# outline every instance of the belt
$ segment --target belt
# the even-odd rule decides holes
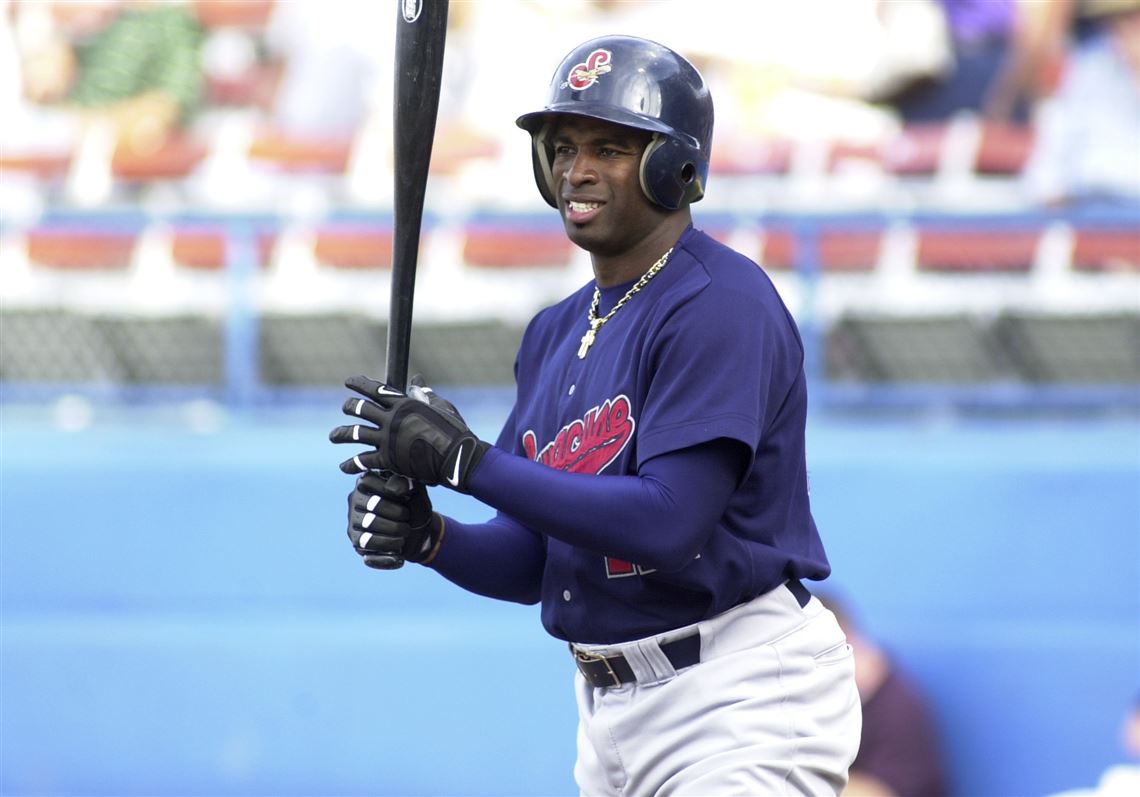
[[[604,656],[596,655],[570,646],[578,668],[587,681],[596,688],[605,688],[616,687],[633,682],[637,679],[624,655]],[[685,637],[661,644],[660,649],[676,670],[691,666],[698,663],[700,659],[700,633],[695,631]]]
[[[570,648],[578,668],[588,683],[597,688],[612,688],[636,681],[636,677],[630,664],[623,655],[601,656],[576,648],[571,643]],[[695,630],[688,635],[659,645],[662,652],[676,670],[697,664],[700,660],[700,634]],[[785,585],[803,608],[812,596],[799,580],[791,579]]]

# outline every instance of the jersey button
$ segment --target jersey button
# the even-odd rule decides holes
[[[576,385],[572,384],[569,388],[568,393],[569,396],[571,396],[575,393]]]
[[[564,601],[569,602],[572,596],[570,590],[564,590],[562,594]]]

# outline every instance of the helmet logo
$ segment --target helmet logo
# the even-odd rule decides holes
[[[609,50],[597,49],[590,53],[585,62],[576,65],[570,69],[566,81],[559,87],[564,89],[568,86],[574,90],[579,91],[586,89],[594,85],[600,76],[612,70],[611,64],[612,56]]]

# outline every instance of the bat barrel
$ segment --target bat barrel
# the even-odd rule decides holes
[[[403,389],[407,386],[414,291],[425,195],[440,94],[449,0],[397,0],[398,12],[396,43],[394,124],[394,171],[395,179],[392,277],[387,347],[386,383]]]

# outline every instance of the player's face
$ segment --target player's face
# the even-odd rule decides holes
[[[551,138],[554,152],[552,166],[558,205],[568,237],[575,243],[593,254],[610,257],[622,255],[632,250],[660,226],[666,214],[664,210],[651,203],[641,189],[639,173],[642,154],[651,139],[648,132],[589,118],[563,116]]]

